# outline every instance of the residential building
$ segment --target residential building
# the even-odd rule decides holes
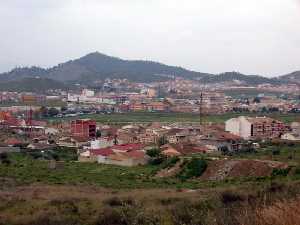
[[[71,132],[72,136],[77,136],[91,138],[95,138],[96,136],[96,121],[88,119],[79,119],[71,122]]]
[[[193,144],[188,143],[185,143],[181,144],[168,144],[161,146],[162,154],[169,157],[194,154],[202,153],[206,153],[208,150],[208,148],[204,146],[200,146]]]
[[[282,122],[271,118],[265,117],[249,117],[241,116],[239,117],[230,119],[226,121],[225,126],[225,130],[231,133],[239,136],[245,139],[260,139],[277,138],[289,131],[289,127]]]

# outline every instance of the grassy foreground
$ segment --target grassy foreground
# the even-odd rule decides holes
[[[106,165],[94,163],[86,163],[74,161],[65,161],[62,168],[56,169],[50,169],[48,160],[38,160],[31,156],[24,153],[17,153],[8,155],[10,163],[6,164],[0,164],[0,178],[7,178],[15,180],[19,184],[27,184],[38,183],[56,185],[95,185],[100,187],[116,189],[136,189],[165,188],[180,189],[184,188],[191,189],[222,187],[235,185],[254,184],[259,185],[268,182],[279,180],[296,180],[300,179],[300,170],[298,163],[300,156],[297,150],[294,159],[288,159],[290,150],[286,147],[279,156],[274,156],[274,160],[283,161],[287,162],[295,169],[292,175],[263,177],[248,177],[232,178],[219,181],[205,181],[201,179],[181,179],[181,177],[172,177],[156,178],[155,174],[162,169],[162,165],[152,165],[132,167],[123,167],[111,165]],[[273,150],[265,150],[265,152],[257,154],[257,159],[268,159],[269,153]],[[248,154],[233,157],[242,158],[255,158],[254,154]]]
[[[161,168],[157,166],[150,166],[127,168],[115,166],[66,161],[63,168],[54,170],[49,168],[48,161],[33,159],[30,155],[18,154],[9,155],[10,163],[0,165],[0,225],[241,225],[266,225],[299,224],[300,191],[299,170],[295,175],[233,180],[226,180],[218,182],[206,182],[195,179],[182,181],[175,178],[153,178],[154,173]],[[275,160],[285,161],[289,150],[286,146]],[[257,157],[267,157],[270,151],[266,150]],[[243,155],[239,157],[252,157],[252,155]],[[291,162],[297,163],[297,160]]]
[[[10,165],[0,164],[0,177],[14,179],[19,184],[26,184],[39,183],[55,185],[95,185],[101,187],[116,189],[133,189],[142,188],[146,189],[153,188],[163,188],[182,189],[180,188],[196,189],[206,187],[224,186],[228,185],[237,184],[241,182],[240,180],[235,180],[223,182],[205,182],[198,179],[184,180],[176,178],[155,178],[154,176],[161,167],[152,165],[132,167],[123,167],[111,165],[103,165],[95,163],[85,163],[73,161],[65,162],[63,168],[54,170],[49,168],[49,161],[43,160],[38,160],[34,159],[30,156],[21,154],[14,154],[10,156]],[[256,182],[255,178],[252,178],[244,182]],[[257,182],[261,182],[261,178],[257,180]]]
[[[0,186],[0,225],[7,225],[242,225],[268,225],[299,224],[299,212],[300,202],[299,197],[300,184],[296,182],[285,183],[270,183],[260,187],[254,185],[245,187],[233,188],[203,189],[191,192],[182,190],[181,191],[152,189],[146,190],[116,191],[89,186],[56,186],[36,185],[12,187],[12,181],[6,179],[7,186]]]

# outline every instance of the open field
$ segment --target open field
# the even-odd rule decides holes
[[[196,179],[181,180],[177,178],[155,178],[154,174],[162,168],[159,166],[123,167],[108,165],[101,165],[94,163],[84,163],[68,161],[72,159],[64,152],[60,157],[67,160],[62,168],[54,169],[49,169],[49,161],[33,159],[30,155],[22,153],[9,154],[9,163],[0,164],[0,225],[132,225],[231,225],[268,225],[297,224],[300,201],[298,197],[300,193],[300,173],[298,161],[300,157],[298,146],[285,146],[280,146],[280,155],[273,156],[273,160],[290,163],[294,169],[293,174],[285,175],[280,174],[267,177],[248,177],[218,181],[207,181]],[[238,159],[243,158],[266,159],[272,152],[274,146],[265,148],[262,152],[238,155],[233,157]],[[291,152],[295,152],[293,160],[288,157]],[[274,218],[272,211],[281,216]]]
[[[195,189],[209,187],[217,187],[255,183],[258,184],[275,180],[296,180],[300,179],[300,172],[298,160],[300,158],[299,151],[295,151],[295,160],[288,160],[288,153],[283,152],[281,156],[274,157],[274,160],[286,162],[295,169],[291,176],[275,176],[257,177],[253,176],[249,177],[227,178],[225,180],[211,181],[207,181],[200,179],[182,179],[179,177],[170,177],[156,178],[155,174],[162,169],[162,165],[152,165],[132,167],[122,167],[110,165],[105,165],[94,163],[85,163],[73,161],[65,161],[63,168],[57,169],[50,169],[48,160],[37,160],[30,156],[23,153],[18,153],[9,155],[10,164],[0,164],[0,178],[13,178],[17,183],[22,184],[40,183],[47,184],[82,185],[95,185],[101,187],[116,189],[157,188],[168,188],[179,189],[184,188]],[[257,153],[257,157],[251,154],[232,157],[236,159],[242,158],[247,159],[251,158],[264,160],[268,159],[269,153]]]
[[[223,183],[219,182],[204,182],[197,179],[183,181],[176,178],[153,178],[157,171],[161,169],[159,166],[154,166],[122,167],[110,165],[103,165],[95,163],[65,162],[63,169],[53,170],[49,169],[49,161],[41,160],[36,160],[27,155],[19,154],[10,155],[11,164],[7,165],[0,164],[0,177],[13,178],[17,183],[24,184],[38,183],[51,184],[80,185],[94,185],[107,188],[120,189],[149,188],[187,188],[196,189],[202,187],[213,187],[219,185],[221,186],[235,183],[240,181],[232,181]]]
[[[199,122],[199,115],[191,113],[167,113],[145,112],[141,112],[137,113],[125,113],[104,115],[100,114],[86,115],[77,118],[89,118],[94,119],[98,122],[103,123],[142,123],[161,122],[165,123],[180,122]],[[236,117],[241,115],[250,116],[264,116],[259,114],[248,114],[230,113],[220,115],[207,115],[202,118],[203,122],[222,123],[231,118]],[[275,113],[273,114],[265,114],[265,115],[282,121],[288,123],[298,120],[300,120],[300,114],[281,114]],[[70,118],[63,118],[63,120],[71,120],[77,117],[72,117]],[[50,121],[58,121],[62,119],[50,119]]]
[[[267,146],[260,149],[256,152],[250,153],[240,153],[234,156],[235,157],[241,159],[254,159],[265,160],[269,160],[288,163],[289,165],[294,166],[300,165],[300,144],[287,144],[289,143],[284,144],[283,142],[280,144]]]
[[[283,92],[282,93],[279,89],[278,92],[272,91],[262,90],[250,88],[248,89],[244,88],[242,89],[236,89],[226,90],[224,91],[225,95],[233,97],[238,99],[242,97],[248,98],[252,98],[256,97],[260,94],[264,94],[266,96],[277,96],[277,97],[283,94],[287,94]],[[289,93],[288,95],[290,95]]]
[[[21,106],[39,106],[56,107],[60,107],[67,106],[67,103],[59,100],[47,100],[43,102],[35,102],[29,103],[21,102],[15,103],[17,102],[7,103],[0,102],[0,107],[4,107]]]
[[[25,186],[14,186],[12,180],[1,181],[7,185],[0,186],[0,225],[7,225],[124,225],[230,225],[266,225],[299,224],[299,216],[298,212],[300,203],[299,197],[300,184],[296,182],[282,183],[269,183],[262,186],[251,185],[240,187],[200,189],[195,191],[187,190],[158,189],[136,190],[112,190],[93,186],[49,185],[34,184]]]

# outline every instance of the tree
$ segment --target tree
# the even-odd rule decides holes
[[[48,115],[48,108],[44,106],[43,105],[40,109],[41,116],[43,117],[47,117]]]
[[[10,160],[7,153],[1,153],[0,156],[0,163],[2,163],[8,165],[12,162]]]
[[[102,135],[100,130],[97,130],[96,133],[96,138],[100,138],[101,136]]]
[[[189,179],[194,177],[198,177],[202,175],[205,171],[208,165],[205,159],[193,158],[189,161],[186,161],[182,170],[178,176],[182,179],[184,180]]]
[[[160,149],[156,148],[152,148],[154,149],[147,150],[146,154],[151,157],[153,158],[154,157],[158,157],[159,156],[161,152]]]
[[[225,155],[229,153],[229,150],[228,146],[222,146],[221,145],[220,150],[222,153],[223,154]]]
[[[52,117],[58,115],[59,114],[59,110],[53,107],[48,110],[48,115]]]
[[[261,103],[261,99],[259,97],[255,97],[253,101],[253,103]]]
[[[158,143],[157,143],[159,147],[163,145],[167,144],[167,140],[166,140],[165,136],[163,136],[158,139]]]
[[[63,111],[61,112],[67,111],[68,108],[66,106],[62,106],[60,110]]]

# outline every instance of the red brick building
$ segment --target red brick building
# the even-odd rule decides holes
[[[96,136],[96,121],[88,119],[79,119],[71,122],[71,132],[72,136],[77,136],[89,138],[95,138]]]

